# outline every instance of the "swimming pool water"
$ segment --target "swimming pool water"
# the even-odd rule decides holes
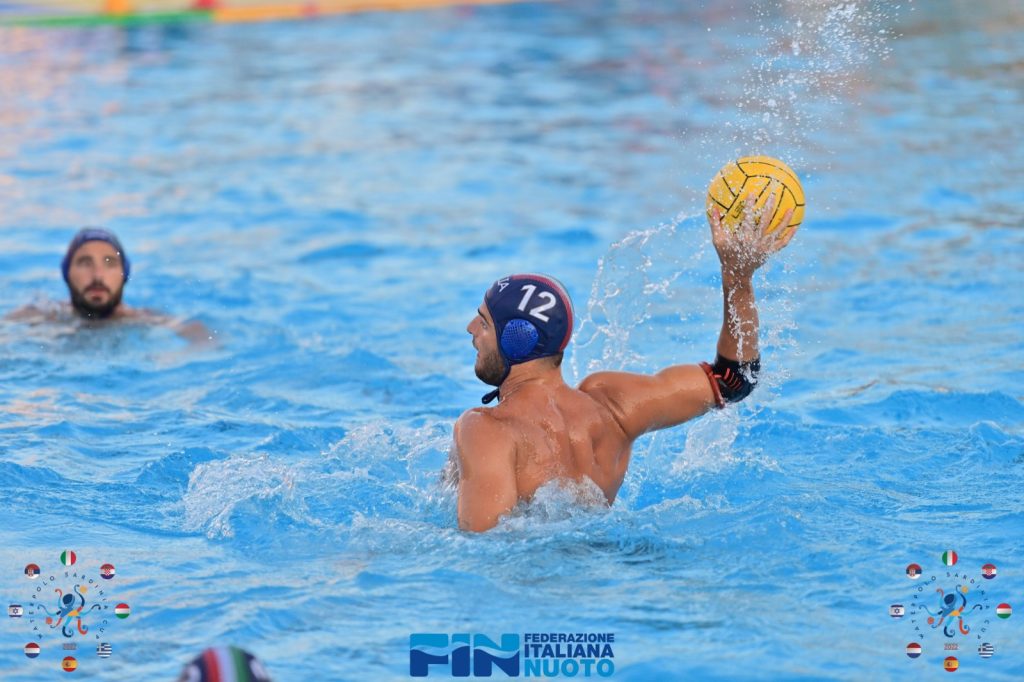
[[[95,567],[103,557],[118,566],[111,593],[131,603],[131,617],[111,627],[114,657],[81,654],[78,674],[92,680],[169,679],[205,645],[234,642],[258,654],[276,680],[407,680],[411,633],[614,632],[616,679],[929,679],[942,673],[938,651],[908,660],[909,626],[888,616],[889,605],[912,597],[904,569],[913,560],[938,573],[942,551],[956,549],[965,571],[993,561],[1000,568],[990,594],[1016,606],[1024,593],[1023,214],[1020,125],[1024,14],[999,2],[568,2],[357,15],[294,23],[0,31],[0,247],[5,314],[28,302],[64,299],[58,266],[64,245],[80,224],[99,223],[118,231],[134,264],[126,302],[205,322],[219,338],[214,348],[191,348],[167,329],[0,323],[0,591],[9,604],[26,599],[25,563],[56,566],[65,547]],[[582,318],[565,369],[575,381],[596,367],[644,371],[711,358],[721,317],[715,260],[700,210],[707,180],[731,156],[754,151],[786,158],[804,179],[809,211],[797,239],[759,277],[766,381],[744,405],[641,440],[619,499],[610,510],[579,509],[554,487],[485,536],[457,532],[453,496],[437,484],[455,418],[480,399],[466,326],[490,281],[515,270],[552,272],[567,284]],[[989,626],[997,655],[985,661],[965,646],[959,676],[1007,681],[1024,676],[1024,642],[1019,615]],[[56,658],[26,659],[24,625],[10,618],[0,631],[2,679],[33,680],[58,676]]]

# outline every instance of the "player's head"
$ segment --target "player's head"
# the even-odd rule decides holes
[[[86,227],[79,231],[69,244],[61,266],[63,277],[68,287],[72,305],[81,315],[92,318],[101,318],[109,316],[121,302],[124,285],[130,276],[130,263],[119,240],[113,233],[99,227]]]
[[[564,286],[553,277],[536,274],[515,274],[498,279],[486,293],[477,317],[468,327],[478,351],[476,372],[481,381],[499,387],[514,365],[544,358],[552,358],[555,363],[559,363],[572,334],[574,316],[572,302]],[[485,403],[498,396],[496,391],[485,397]]]

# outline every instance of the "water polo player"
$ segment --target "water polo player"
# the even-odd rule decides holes
[[[533,274],[511,275],[494,282],[467,328],[477,353],[475,372],[482,381],[497,388],[483,397],[485,405],[498,398],[496,407],[479,407],[466,411],[455,424],[452,456],[458,488],[458,522],[462,530],[488,531],[521,501],[530,499],[541,485],[556,479],[590,480],[600,488],[608,505],[614,501],[629,465],[632,443],[644,433],[677,425],[711,410],[745,398],[755,386],[759,369],[758,319],[752,282],[753,272],[793,237],[794,229],[767,233],[774,206],[773,197],[756,221],[752,195],[748,200],[748,220],[734,230],[726,228],[716,207],[709,215],[714,245],[721,263],[725,308],[715,363],[671,366],[651,376],[621,372],[598,372],[587,377],[576,389],[565,384],[559,367],[573,328],[573,305],[566,290],[555,278]],[[782,217],[781,225],[790,226],[792,210]]]
[[[90,319],[100,319],[127,314],[127,309],[121,306],[124,287],[130,276],[130,263],[119,240],[113,233],[101,228],[92,227],[80,230],[69,243],[61,268],[64,280],[68,287],[72,307],[80,316]]]
[[[172,329],[180,336],[193,343],[208,343],[214,339],[208,329],[199,321],[183,322],[155,311],[132,308],[122,302],[125,286],[129,280],[131,269],[130,262],[118,237],[110,231],[100,227],[87,227],[78,231],[69,242],[61,263],[61,272],[70,296],[70,314],[66,305],[57,308],[28,305],[7,315],[8,319],[32,323],[55,322],[77,318],[90,323],[106,320],[129,319],[140,323],[166,326]]]

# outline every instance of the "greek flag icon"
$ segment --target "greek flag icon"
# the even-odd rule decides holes
[[[110,643],[100,643],[97,647],[97,654],[99,657],[106,658],[111,656],[112,650]]]
[[[994,653],[994,646],[990,643],[984,643],[979,646],[978,652],[982,658],[990,658]]]

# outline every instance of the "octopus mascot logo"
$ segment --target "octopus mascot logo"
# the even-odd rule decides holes
[[[998,650],[993,625],[1009,617],[1010,605],[996,598],[993,581],[997,574],[996,564],[964,561],[958,553],[950,549],[934,556],[943,566],[930,569],[924,561],[916,562],[906,566],[906,577],[915,582],[901,598],[902,603],[889,605],[889,614],[908,631],[910,642],[902,648],[908,659],[933,660],[949,673],[957,671],[976,655],[983,660],[991,659]]]
[[[103,659],[110,657],[113,650],[108,631],[114,621],[126,619],[130,612],[128,604],[112,598],[110,593],[115,572],[113,564],[104,562],[100,568],[90,570],[88,559],[71,550],[64,550],[51,568],[44,564],[30,563],[25,568],[26,588],[20,602],[9,604],[8,613],[11,618],[18,618],[29,634],[30,641],[22,646],[25,656],[31,659],[50,660],[55,669],[71,673],[82,665],[79,660],[94,648],[96,657]]]

